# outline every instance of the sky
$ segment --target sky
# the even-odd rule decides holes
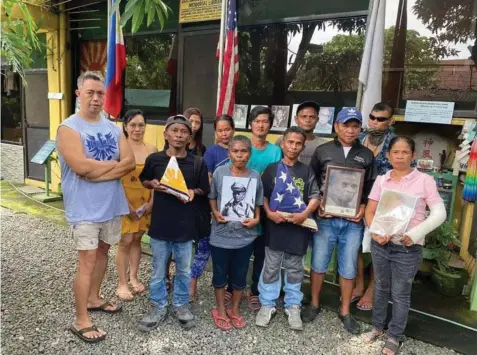
[[[407,13],[408,18],[407,27],[409,29],[415,30],[423,36],[432,36],[431,31],[427,29],[425,25],[416,17],[412,11],[412,8],[417,0],[408,0]],[[311,43],[316,44],[323,44],[331,40],[336,35],[340,33],[338,30],[329,25],[325,31],[316,31],[312,38]],[[385,29],[395,25],[399,0],[387,0],[386,4],[385,25]],[[469,40],[468,43],[451,44],[451,47],[457,49],[459,52],[457,56],[449,57],[444,59],[466,59],[471,55],[468,49],[468,45],[473,45],[474,40]],[[292,53],[296,53],[302,36],[301,33],[293,37],[289,36],[289,60]],[[476,5],[477,7],[477,0],[475,0]]]

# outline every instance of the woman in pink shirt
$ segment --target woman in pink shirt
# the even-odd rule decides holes
[[[371,343],[384,333],[385,322],[387,314],[388,301],[392,298],[393,304],[392,318],[388,325],[387,338],[381,354],[392,355],[397,354],[401,347],[401,340],[407,321],[410,304],[412,284],[422,259],[422,248],[426,235],[445,221],[446,217],[446,212],[444,204],[439,194],[433,177],[412,168],[411,163],[415,157],[415,143],[412,139],[402,136],[396,136],[391,140],[388,150],[388,156],[393,168],[384,175],[378,176],[371,191],[365,213],[366,225],[371,226],[383,189],[391,190],[419,197],[413,215],[406,232],[402,235],[388,236],[372,234],[371,251],[373,265],[375,272],[375,294],[373,303],[372,330],[364,336],[366,342]],[[431,210],[430,215],[425,219],[426,205]]]

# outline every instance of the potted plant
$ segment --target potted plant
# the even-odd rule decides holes
[[[458,257],[456,252],[456,248],[460,247],[460,241],[457,239],[458,235],[456,231],[450,223],[446,222],[429,234],[426,238],[426,246],[427,252],[423,253],[435,260],[435,264],[432,268],[431,281],[436,285],[438,292],[444,295],[454,297],[460,295],[467,281],[468,275],[465,269],[459,268],[452,264],[451,261],[454,257]]]

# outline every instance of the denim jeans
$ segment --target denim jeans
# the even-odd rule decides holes
[[[169,242],[151,238],[150,243],[153,255],[153,271],[150,283],[150,293],[149,300],[159,308],[167,307],[168,297],[165,278],[167,263],[171,253],[176,265],[176,275],[174,279],[173,292],[173,307],[178,307],[189,303],[190,270],[192,253],[192,241],[184,242]]]
[[[209,243],[210,237],[204,237],[198,241],[196,249],[196,254],[195,254],[191,269],[191,278],[198,279],[203,273],[207,265],[211,252]]]
[[[285,295],[284,300],[286,308],[297,305],[301,306],[303,295],[301,288],[304,276],[304,256],[294,255],[278,251],[274,251],[266,247],[265,250],[265,257],[263,269],[260,278],[258,286],[260,303],[264,306],[275,306],[280,293],[281,285],[281,267],[284,266],[284,289]]]
[[[388,301],[392,298],[392,317],[389,323],[387,334],[392,338],[399,341],[403,334],[407,321],[410,306],[411,296],[411,292],[413,280],[419,268],[422,258],[422,246],[416,245],[408,247],[391,243],[381,246],[372,239],[371,246],[371,251],[375,280],[375,287],[372,316],[372,323],[373,327],[379,330],[384,330],[388,306]]]
[[[317,273],[325,273],[328,267],[335,246],[338,245],[338,272],[341,277],[345,279],[354,279],[357,273],[358,253],[362,243],[363,231],[363,224],[349,221],[343,218],[324,218],[319,220],[318,227],[318,231],[313,235],[312,256],[311,266],[313,271]]]

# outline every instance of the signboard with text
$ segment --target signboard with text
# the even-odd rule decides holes
[[[410,122],[428,123],[445,124],[451,124],[453,115],[454,107],[454,102],[425,101],[407,100],[405,112],[405,121]]]
[[[222,0],[180,0],[180,7],[179,22],[182,23],[197,22],[204,21],[217,20],[221,18],[221,14]]]

